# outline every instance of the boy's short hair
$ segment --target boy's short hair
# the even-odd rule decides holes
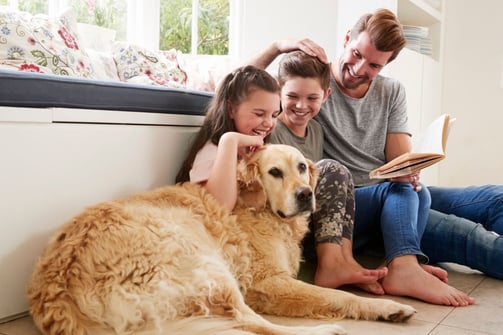
[[[314,78],[319,79],[322,89],[327,90],[330,85],[330,65],[322,62],[317,58],[309,55],[299,50],[288,53],[284,55],[279,64],[278,75],[278,82],[282,88],[287,80],[291,77]]]

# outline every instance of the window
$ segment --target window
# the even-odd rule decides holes
[[[160,7],[160,49],[167,49],[175,47],[185,53],[200,54],[227,55],[229,51],[229,0],[161,0]]]
[[[7,6],[34,14],[41,13],[47,13],[53,15],[68,7],[74,8],[78,22],[87,23],[114,29],[118,40],[126,40],[148,48],[165,50],[175,48],[185,53],[215,55],[229,55],[229,28],[230,6],[229,2],[234,0],[0,0],[0,6]]]
[[[22,11],[29,12],[34,14],[41,13],[47,13],[48,11],[48,1],[46,0],[18,0],[17,3],[18,8]]]
[[[73,8],[78,22],[96,25],[112,29],[116,31],[116,39],[121,40],[126,40],[127,38],[126,34],[127,20],[127,0],[67,0],[67,6]]]

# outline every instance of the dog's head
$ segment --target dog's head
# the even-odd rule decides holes
[[[241,161],[238,167],[239,195],[238,204],[244,207],[252,207],[263,210],[268,204],[273,212],[283,218],[291,217],[299,214],[312,212],[315,207],[315,201],[314,190],[317,176],[315,166],[313,162],[305,158],[299,150],[291,146],[278,144],[270,144],[263,147]]]

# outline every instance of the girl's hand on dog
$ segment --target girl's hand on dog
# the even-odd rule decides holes
[[[264,145],[264,140],[262,136],[254,135],[248,135],[236,132],[229,132],[222,135],[220,141],[233,141],[236,143],[238,151],[238,156],[243,157],[247,156],[251,152],[253,152]]]

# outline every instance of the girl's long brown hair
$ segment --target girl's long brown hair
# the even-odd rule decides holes
[[[176,183],[189,181],[189,173],[196,155],[209,140],[217,146],[221,136],[225,133],[231,131],[236,131],[234,122],[230,116],[230,106],[237,106],[248,97],[251,92],[258,89],[273,93],[279,93],[280,89],[276,80],[267,72],[254,66],[244,66],[237,69],[226,76],[219,86],[208,107],[206,115],[202,125],[193,142],[191,148],[176,177]]]

